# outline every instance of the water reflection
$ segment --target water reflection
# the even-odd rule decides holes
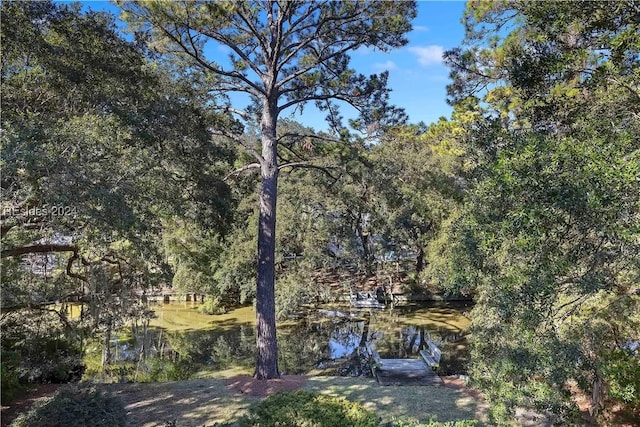
[[[352,311],[343,307],[336,308],[306,309],[278,325],[279,355],[279,369],[286,374],[309,373],[335,375],[369,375],[370,371],[366,359],[365,343],[370,339],[384,358],[398,358],[417,357],[419,350],[425,348],[427,333],[434,340],[445,344],[449,340],[464,344],[464,334],[469,322],[463,314],[469,307],[449,305],[416,306],[387,310]],[[197,312],[197,304],[172,303],[153,307],[157,315],[148,328],[136,328],[130,342],[115,346],[113,353],[118,360],[140,363],[154,359],[186,362],[194,371],[202,369],[217,370],[240,367],[252,370],[255,359],[255,315],[252,307],[244,307],[221,316],[209,316]],[[463,370],[459,355],[452,353],[451,359],[457,370]]]

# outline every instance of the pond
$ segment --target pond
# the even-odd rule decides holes
[[[383,358],[419,358],[418,351],[424,347],[427,334],[443,348],[443,357],[440,369],[443,374],[463,373],[466,360],[466,332],[470,322],[464,314],[472,308],[464,303],[439,303],[403,306],[392,309],[352,309],[347,306],[333,305],[302,308],[298,314],[278,323],[279,367],[281,372],[287,374],[302,374],[355,376],[370,375],[364,343],[370,339]],[[233,368],[243,368],[251,372],[255,359],[255,310],[250,306],[238,308],[222,315],[208,315],[199,313],[199,303],[171,302],[152,306],[157,317],[151,320],[146,332],[140,327],[136,328],[128,342],[115,344],[112,353],[118,361],[137,361],[144,350],[146,359],[164,359],[172,361],[185,361],[195,370],[216,371]]]

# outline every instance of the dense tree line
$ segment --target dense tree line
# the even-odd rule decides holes
[[[162,63],[154,62],[144,46],[124,40],[115,27],[114,17],[104,13],[81,13],[78,6],[65,6],[44,2],[7,2],[2,5],[2,208],[2,318],[3,382],[15,367],[21,376],[32,375],[52,354],[39,350],[49,340],[70,339],[75,354],[82,349],[83,338],[98,333],[108,344],[112,332],[126,320],[150,315],[137,296],[170,280],[172,274],[164,259],[159,236],[166,224],[176,217],[222,232],[233,213],[232,194],[220,176],[236,158],[233,149],[211,143],[206,123],[226,120],[204,108],[208,100],[186,76],[180,79]],[[83,303],[82,317],[72,319],[59,305],[71,302]],[[103,360],[108,363],[110,357],[107,344]]]
[[[448,52],[447,59],[452,68],[451,100],[476,115],[467,145],[467,157],[473,166],[464,212],[452,228],[457,273],[448,276],[461,278],[475,294],[477,304],[473,312],[471,377],[487,392],[496,421],[505,422],[518,406],[533,407],[570,422],[573,407],[569,398],[572,382],[592,399],[590,413],[597,413],[610,397],[637,407],[639,359],[631,350],[638,341],[640,237],[640,115],[640,8],[637,1],[575,4],[562,2],[477,2],[470,3],[464,17],[467,32],[465,48]]]

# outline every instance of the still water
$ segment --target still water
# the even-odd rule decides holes
[[[352,376],[369,374],[364,347],[365,341],[370,340],[383,358],[418,358],[418,351],[424,347],[427,334],[444,349],[440,373],[463,373],[466,359],[466,334],[470,321],[465,315],[472,307],[464,304],[440,303],[427,305],[413,305],[391,309],[374,309],[358,310],[336,305],[301,309],[299,313],[278,324],[279,365],[281,372],[288,374],[300,374],[304,373]],[[255,312],[252,306],[238,308],[222,315],[207,315],[199,312],[197,303],[172,302],[152,306],[156,315],[145,332],[141,327],[135,329],[129,342],[118,344],[114,351],[117,358],[122,361],[138,359],[143,349],[147,357],[187,360],[195,367],[211,371],[233,368],[253,368],[255,359]]]

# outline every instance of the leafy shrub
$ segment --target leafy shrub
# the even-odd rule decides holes
[[[183,359],[179,359],[175,362],[167,359],[151,358],[147,360],[146,365],[141,368],[141,372],[138,373],[137,382],[162,382],[187,380],[191,378],[193,366],[188,360]]]
[[[616,349],[609,354],[608,361],[604,368],[605,379],[608,385],[608,391],[609,397],[618,402],[623,402],[626,407],[633,410],[640,410],[640,357],[632,352],[624,349]]]
[[[473,427],[478,425],[478,422],[475,420],[461,420],[445,422],[440,422],[432,420],[425,424],[413,419],[399,419],[391,423],[388,427]]]
[[[65,335],[59,324],[46,316],[37,316],[26,318],[15,316],[4,320],[2,324],[2,335],[0,341],[3,355],[10,353],[17,356],[11,363],[17,373],[18,380],[22,383],[60,383],[77,381],[81,378],[84,368],[82,361],[82,352],[78,340]],[[7,366],[5,370],[13,371]]]
[[[228,311],[226,307],[222,304],[219,297],[215,297],[207,296],[205,299],[203,304],[199,307],[199,311],[204,314],[215,315],[224,314]]]
[[[49,398],[38,402],[27,412],[21,415],[12,423],[12,427],[29,427],[33,426],[46,427],[76,427],[84,426],[117,427],[126,425],[126,412],[123,404],[117,397],[97,390],[93,387],[67,386],[60,389]]]
[[[0,381],[1,379],[0,389],[1,395],[0,400],[3,405],[7,404],[16,397],[22,393],[25,389],[24,385],[19,382],[19,375],[17,367],[19,366],[20,354],[13,352],[2,352],[0,366]]]
[[[332,427],[336,426],[345,427],[372,427],[380,425],[378,418],[374,413],[365,409],[361,404],[350,402],[344,399],[305,391],[298,391],[294,392],[283,392],[271,396],[249,409],[249,414],[240,419],[239,424],[242,427],[258,426],[263,427]]]

